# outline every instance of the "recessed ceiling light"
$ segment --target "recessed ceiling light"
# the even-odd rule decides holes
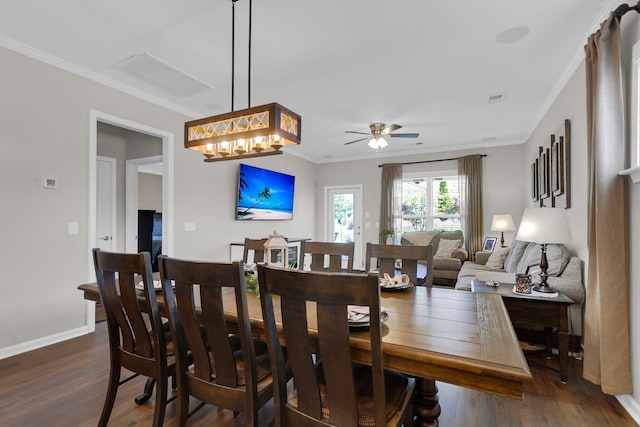
[[[517,42],[525,38],[530,32],[530,28],[525,26],[518,26],[505,30],[496,36],[496,42],[502,44],[509,44]]]

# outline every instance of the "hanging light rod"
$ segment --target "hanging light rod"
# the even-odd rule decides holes
[[[231,0],[232,4],[232,73],[231,96],[231,112],[191,121],[185,123],[185,148],[201,152],[205,157],[205,162],[209,162],[283,154],[280,150],[283,146],[299,145],[301,132],[301,116],[277,103],[271,103],[251,108],[251,38],[252,16],[252,1],[249,0],[249,42],[248,81],[248,107],[243,110],[234,111],[235,62],[235,3],[239,0]]]

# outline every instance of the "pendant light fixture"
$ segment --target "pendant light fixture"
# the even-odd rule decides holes
[[[210,162],[282,154],[281,147],[300,144],[301,126],[301,117],[297,114],[277,103],[268,104],[255,107],[251,107],[250,95],[251,91],[251,34],[252,0],[249,0],[249,26],[248,97],[248,108],[234,112],[235,43],[235,3],[239,0],[232,0],[232,71],[231,94],[231,112],[192,121],[185,122],[185,148],[201,152],[205,157],[205,162]]]

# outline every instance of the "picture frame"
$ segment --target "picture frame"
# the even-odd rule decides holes
[[[497,237],[486,237],[484,238],[483,247],[482,251],[493,251],[495,247],[497,241]]]
[[[539,147],[539,195],[541,206],[543,206],[543,200],[551,197],[549,177],[549,149],[545,149],[544,147]]]
[[[538,159],[534,159],[536,160],[531,164],[531,198],[534,202],[539,200],[539,188],[538,183],[539,185],[538,172]]]

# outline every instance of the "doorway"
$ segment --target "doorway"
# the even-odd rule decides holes
[[[94,110],[90,110],[89,127],[89,150],[88,179],[89,195],[87,228],[88,236],[87,259],[87,282],[95,282],[95,275],[92,257],[90,256],[91,250],[96,245],[97,227],[97,157],[98,124],[103,123],[146,135],[152,136],[160,139],[162,146],[162,210],[164,219],[162,222],[163,252],[172,256],[174,243],[173,213],[174,151],[174,137],[172,133],[108,114]],[[95,303],[87,301],[87,318],[86,323],[89,333],[95,329]]]
[[[362,237],[362,185],[354,185],[352,186],[335,186],[325,187],[325,240],[331,242],[354,243],[354,269],[359,270],[363,270]]]

